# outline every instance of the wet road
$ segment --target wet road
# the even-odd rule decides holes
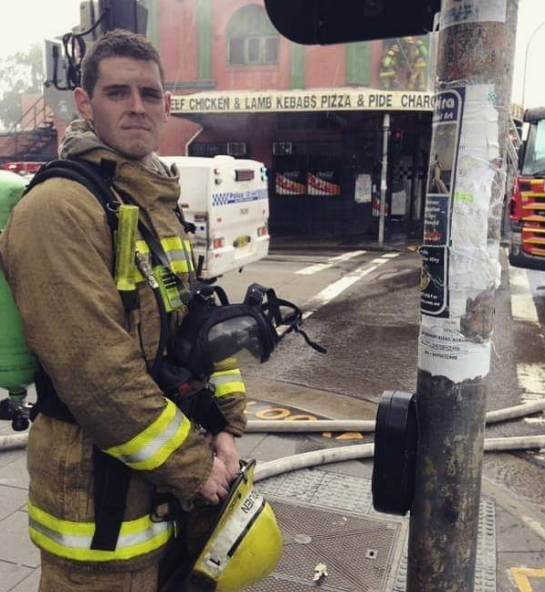
[[[310,248],[308,252],[283,250],[272,253],[267,259],[220,280],[234,301],[242,298],[247,285],[255,281],[275,288],[278,296],[293,301],[310,314],[303,326],[311,338],[327,348],[327,355],[319,354],[309,347],[299,335],[291,334],[286,336],[269,362],[248,371],[253,377],[311,388],[375,403],[384,390],[414,391],[416,387],[419,321],[419,304],[420,258],[414,250],[402,249],[398,252],[356,251],[341,252]],[[542,275],[522,270],[510,270],[504,257],[502,282],[496,297],[495,329],[487,403],[488,412],[545,397],[545,342],[542,329],[545,325],[545,290],[539,290]],[[524,511],[545,509],[545,452],[532,450],[514,453],[487,453],[483,469],[489,488],[507,489],[512,494],[519,496]],[[486,437],[524,436],[545,433],[545,414],[489,425]],[[533,292],[529,299],[537,312],[536,320],[527,312],[528,302],[513,304],[517,297],[523,300]],[[529,291],[520,286],[528,272]]]

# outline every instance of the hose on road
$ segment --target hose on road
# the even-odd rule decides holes
[[[369,420],[249,420],[246,429],[246,433],[283,433],[355,431],[360,432],[373,432],[375,428],[375,421]],[[522,417],[534,414],[545,410],[545,399],[486,413],[486,424]],[[17,449],[26,447],[28,440],[28,432],[0,436],[0,451]],[[514,440],[509,438],[494,438],[493,442]],[[537,448],[532,446],[521,446],[527,448]],[[346,450],[352,448],[349,446],[342,449]],[[494,446],[501,446],[497,442]],[[538,448],[545,446],[543,443]],[[522,437],[521,441],[526,440]]]

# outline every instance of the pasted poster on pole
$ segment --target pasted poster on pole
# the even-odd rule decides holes
[[[442,317],[449,317],[448,288],[448,248],[450,241],[450,227],[455,176],[464,101],[464,89],[441,91],[436,98],[433,119],[433,130],[424,221],[423,246],[419,249],[422,259],[421,310],[423,314]]]

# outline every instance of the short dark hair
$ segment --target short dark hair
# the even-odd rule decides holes
[[[155,62],[159,68],[162,86],[164,86],[164,72],[160,56],[157,50],[145,36],[123,29],[116,29],[106,33],[90,46],[83,59],[81,70],[81,87],[92,97],[99,75],[99,64],[103,59],[113,57],[126,57],[141,60],[149,60]]]

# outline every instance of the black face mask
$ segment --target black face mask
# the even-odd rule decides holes
[[[178,374],[183,369],[193,379],[205,379],[213,372],[216,364],[231,357],[236,357],[238,365],[244,368],[244,359],[252,358],[261,363],[266,362],[283,336],[292,331],[302,334],[309,345],[321,353],[325,353],[325,349],[311,341],[299,326],[302,321],[302,311],[295,305],[287,301],[277,298],[273,290],[253,283],[248,289],[243,303],[230,304],[223,289],[217,286],[204,286],[195,293],[188,306],[189,310],[180,328],[172,338],[169,345],[169,356],[165,361],[163,375],[167,372]],[[283,326],[287,328],[281,335],[277,330]]]

